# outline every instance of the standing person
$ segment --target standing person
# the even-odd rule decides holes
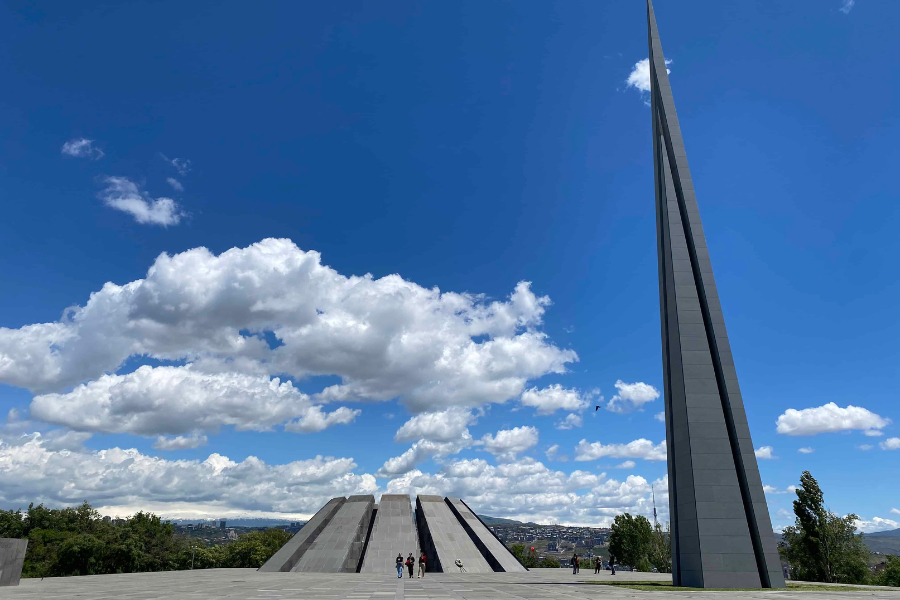
[[[595,569],[594,573],[597,574],[600,572],[602,565],[602,560],[600,556],[596,556],[594,559],[594,565]]]
[[[418,573],[417,578],[422,577],[420,578],[425,578],[426,566],[426,555],[423,551],[418,561],[419,565],[419,569]]]
[[[610,559],[609,562],[612,576],[613,575],[615,575],[615,557],[612,555],[610,555]]]
[[[573,575],[577,574],[577,554],[573,554],[572,558],[570,559],[570,563],[572,567],[572,571]]]
[[[576,573],[580,573],[580,567],[581,559],[576,553]]]
[[[415,561],[414,557],[412,552],[410,552],[408,557],[406,561],[407,569],[408,567],[409,578],[413,577]]]
[[[403,566],[403,560],[402,553],[398,553],[398,555],[395,561],[398,574],[398,578],[402,578]]]

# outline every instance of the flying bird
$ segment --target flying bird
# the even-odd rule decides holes
[[[595,412],[599,410],[600,406],[598,404],[595,408]]]

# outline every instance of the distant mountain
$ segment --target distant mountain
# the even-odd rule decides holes
[[[900,528],[892,530],[882,531],[865,534],[865,537],[900,537]]]
[[[478,515],[481,520],[486,524],[491,525],[520,525],[525,524],[519,521],[510,519],[493,517],[489,516],[482,515]]]

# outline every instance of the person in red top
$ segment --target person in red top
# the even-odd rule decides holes
[[[419,568],[417,578],[422,577],[420,578],[425,578],[426,566],[426,556],[424,551],[419,558],[418,565],[419,563]]]

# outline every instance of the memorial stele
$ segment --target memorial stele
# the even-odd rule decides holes
[[[778,588],[785,584],[731,351],[672,94],[652,3],[647,0],[652,123],[664,385],[673,581],[674,586],[709,588]]]

